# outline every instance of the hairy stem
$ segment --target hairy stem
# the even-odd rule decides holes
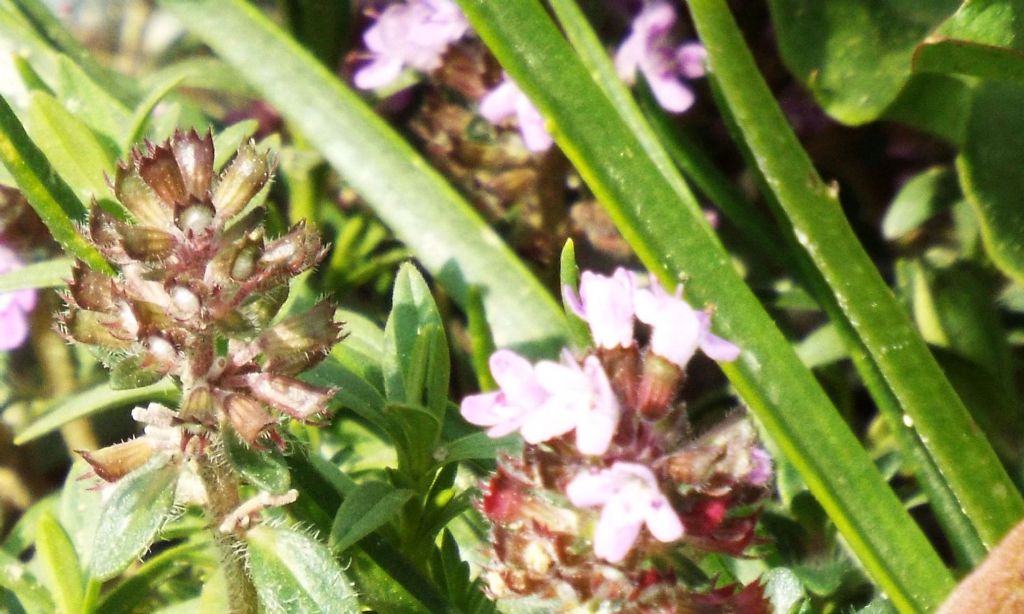
[[[220,436],[215,436],[205,454],[198,458],[199,472],[207,494],[208,502],[207,513],[211,520],[214,538],[218,548],[228,588],[230,614],[255,614],[259,611],[256,590],[245,568],[247,554],[245,542],[236,534],[221,532],[219,528],[224,518],[236,509],[240,504],[238,479],[226,458]]]

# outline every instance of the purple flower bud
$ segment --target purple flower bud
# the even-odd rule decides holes
[[[675,541],[683,536],[683,526],[677,514],[661,491],[654,475],[648,467],[634,463],[616,462],[611,468],[578,474],[566,487],[566,493],[572,503],[578,507],[602,507],[601,513],[594,536],[594,551],[596,555],[610,562],[615,563],[622,561],[638,537],[641,527],[645,525],[655,538],[663,542]]]
[[[740,350],[737,346],[710,333],[710,317],[707,313],[694,310],[682,297],[682,287],[678,286],[674,295],[670,295],[656,280],[652,279],[650,287],[637,290],[634,297],[637,318],[652,327],[650,347],[653,352],[684,369],[698,348],[711,358],[722,361],[731,361],[738,357]]]
[[[363,39],[372,59],[354,74],[354,84],[361,89],[375,89],[388,85],[398,77],[405,66],[424,72],[433,71],[441,65],[442,58],[449,45],[462,37],[468,29],[468,23],[455,3],[450,0],[410,0],[404,3],[391,5],[380,14],[376,23],[365,32]]]
[[[595,343],[600,348],[610,349],[633,346],[634,322],[634,312],[633,297],[635,289],[634,273],[619,267],[610,277],[586,271],[582,272],[578,296],[569,286],[563,287],[563,297],[566,303],[573,312],[588,323]]]
[[[676,20],[676,13],[672,6],[665,2],[654,2],[647,5],[634,19],[631,32],[619,48],[615,57],[615,66],[620,77],[631,86],[635,82],[637,70],[643,74],[659,104],[669,112],[680,113],[688,109],[694,103],[694,96],[691,90],[679,80],[680,76],[688,78],[702,77],[704,56],[700,52],[704,49],[697,43],[688,43],[676,49],[670,42],[668,36]]]
[[[510,77],[505,75],[504,80],[480,101],[479,111],[483,117],[493,124],[498,124],[513,115],[516,116],[522,138],[527,149],[534,153],[546,151],[554,142],[546,128],[543,117],[533,104]]]
[[[35,306],[37,298],[36,289],[24,289],[11,292],[0,293],[0,351],[12,350],[25,342],[29,332],[29,313]],[[5,273],[21,268],[23,264],[14,252],[5,246],[0,245],[0,273]]]

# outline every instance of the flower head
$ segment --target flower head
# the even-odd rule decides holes
[[[563,286],[563,297],[567,306],[578,316],[588,322],[595,344],[601,348],[610,349],[633,346],[634,320],[634,310],[633,299],[635,283],[634,274],[620,267],[610,277],[585,271],[581,275],[579,295],[569,286]]]
[[[505,75],[504,80],[481,100],[479,110],[481,115],[493,124],[497,124],[514,115],[516,116],[525,147],[532,152],[541,152],[549,149],[553,141],[545,126],[543,117],[530,100],[519,88],[511,78]]]
[[[653,278],[650,287],[638,289],[634,297],[637,318],[652,327],[650,348],[657,355],[684,369],[698,348],[713,360],[733,361],[741,352],[737,346],[715,335],[710,332],[710,317],[707,313],[695,310],[683,299],[681,285],[672,296]]]
[[[661,492],[654,474],[646,466],[633,463],[617,462],[609,468],[596,472],[585,472],[576,476],[566,487],[566,493],[572,503],[579,507],[602,507],[601,513],[594,536],[594,551],[596,555],[610,562],[615,563],[622,561],[637,539],[644,524],[655,538],[663,542],[671,542],[683,536],[683,526],[677,514],[666,497]]]
[[[616,70],[623,80],[630,84],[635,82],[637,70],[643,74],[659,104],[668,111],[678,113],[686,110],[694,103],[694,96],[691,90],[679,80],[680,76],[688,78],[703,76],[703,47],[698,44],[690,43],[677,48],[673,47],[668,36],[676,20],[675,10],[667,2],[656,2],[647,5],[634,19],[631,32],[619,48],[615,57]]]
[[[455,3],[450,0],[410,0],[403,3],[391,5],[380,14],[376,23],[364,33],[364,42],[372,57],[371,61],[356,72],[354,76],[355,85],[362,89],[375,89],[393,82],[407,66],[423,72],[433,71],[441,65],[442,57],[450,44],[461,38],[468,29],[468,23]]]
[[[23,344],[29,333],[28,313],[34,308],[37,298],[36,289],[23,289],[11,292],[0,293],[0,351],[12,350]],[[15,253],[6,246],[0,245],[0,273],[5,273],[22,268],[22,263]]]

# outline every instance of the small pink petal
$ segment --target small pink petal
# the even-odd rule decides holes
[[[612,563],[617,563],[623,560],[636,541],[643,523],[641,519],[635,519],[632,515],[628,515],[628,506],[617,505],[618,501],[613,499],[603,509],[594,534],[594,551],[595,555]]]
[[[577,426],[578,415],[567,408],[559,407],[550,407],[550,404],[526,416],[524,420],[520,431],[525,441],[531,444],[537,444],[563,435],[571,431]]]
[[[578,317],[585,320],[586,316],[585,310],[580,298],[575,289],[573,289],[570,285],[566,284],[562,286],[562,296],[565,306]]]
[[[33,289],[24,289],[15,292],[15,296],[14,299],[16,303],[23,311],[28,312],[34,308],[37,302],[37,290]]]
[[[677,60],[681,74],[688,79],[694,79],[704,77],[707,71],[706,64],[708,55],[706,49],[702,44],[695,42],[682,44],[677,51]]]
[[[695,100],[693,92],[679,81],[673,75],[654,75],[645,73],[654,96],[661,106],[670,113],[682,113],[691,107]]]
[[[496,409],[502,396],[502,392],[488,392],[465,397],[462,401],[460,407],[460,413],[466,421],[479,426],[492,426],[506,419]]]
[[[381,56],[359,69],[352,78],[356,87],[365,90],[371,90],[386,86],[395,80],[401,73],[403,65],[401,59]]]
[[[672,542],[683,536],[683,526],[678,516],[665,497],[659,494],[651,503],[645,516],[645,524],[655,538],[663,542]]]
[[[605,504],[614,493],[615,479],[608,471],[595,472],[585,471],[572,479],[566,488],[566,494],[574,506],[581,507],[593,507]]]
[[[497,124],[516,113],[516,99],[521,93],[513,81],[507,78],[501,84],[484,96],[479,105],[479,114],[493,124]]]
[[[733,361],[740,355],[741,349],[736,345],[711,333],[706,333],[700,344],[700,348],[704,354],[713,359],[719,361]]]

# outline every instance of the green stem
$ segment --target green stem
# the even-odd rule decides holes
[[[217,437],[210,444],[205,454],[197,459],[199,475],[204,485],[208,500],[207,513],[211,521],[214,540],[217,545],[229,593],[230,614],[255,614],[259,612],[258,597],[254,586],[246,570],[246,544],[237,534],[220,532],[219,527],[225,517],[238,508],[241,502],[239,496],[239,481],[226,456],[222,441]]]

